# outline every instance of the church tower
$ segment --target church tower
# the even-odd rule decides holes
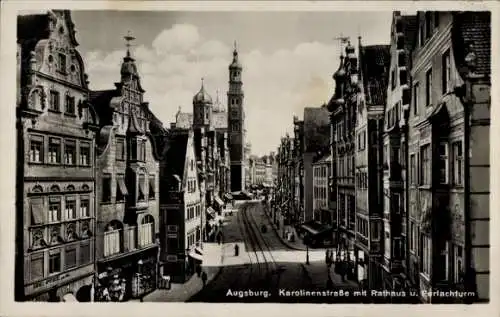
[[[210,126],[212,114],[212,108],[213,104],[211,96],[207,93],[204,87],[203,77],[200,90],[193,98],[193,126],[195,129],[203,127],[208,129],[209,125]]]
[[[227,93],[228,101],[228,121],[229,139],[230,161],[230,170],[231,180],[230,187],[232,192],[237,191],[241,191],[245,189],[245,168],[244,164],[245,160],[244,154],[245,136],[244,122],[245,116],[243,106],[244,94],[242,88],[242,66],[238,59],[238,51],[235,43],[232,62],[229,66],[229,89]]]

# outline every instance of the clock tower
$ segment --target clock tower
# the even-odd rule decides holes
[[[245,136],[244,121],[245,117],[243,105],[244,95],[242,88],[242,66],[238,59],[238,51],[235,43],[232,62],[229,66],[229,89],[227,93],[228,101],[228,122],[229,138],[230,160],[230,170],[231,180],[230,187],[232,192],[237,191],[241,191],[245,189],[245,168],[244,164],[245,160],[244,154]]]

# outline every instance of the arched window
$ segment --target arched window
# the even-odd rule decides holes
[[[122,251],[123,237],[123,225],[120,221],[114,220],[106,225],[104,235],[104,255],[105,257],[114,255],[119,253]]]
[[[75,189],[76,188],[72,185],[68,185],[66,188],[66,191],[74,191]]]
[[[89,191],[90,189],[90,187],[88,185],[84,184],[83,186],[82,184],[82,191]]]
[[[139,227],[139,240],[138,238],[139,247],[144,247],[153,244],[154,226],[154,217],[148,214],[144,216]]]
[[[32,192],[35,193],[42,193],[43,191],[43,190],[42,186],[38,185],[37,185],[33,187]]]
[[[50,189],[51,192],[60,192],[60,187],[57,185],[53,185]]]

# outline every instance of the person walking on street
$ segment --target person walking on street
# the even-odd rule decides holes
[[[203,271],[201,275],[202,282],[203,284],[203,289],[206,285],[207,279],[207,275],[205,271]]]

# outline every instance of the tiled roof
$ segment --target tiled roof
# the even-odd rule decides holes
[[[454,13],[453,20],[452,35],[453,47],[455,58],[460,74],[464,76],[467,71],[465,62],[467,54],[472,53],[475,57],[474,66],[476,74],[487,75],[491,75],[491,13],[487,11],[469,11]]]
[[[102,125],[112,124],[112,108],[110,107],[110,103],[113,97],[116,97],[119,93],[115,90],[102,90],[98,91],[90,91],[90,103],[92,104],[98,115]]]
[[[330,131],[329,120],[329,114],[328,110],[322,107],[314,108],[310,107],[306,107],[304,110],[304,148],[305,152],[315,152],[319,149],[323,148],[329,144]]]
[[[384,105],[386,98],[386,92],[388,81],[388,69],[390,65],[390,45],[372,45],[370,46],[362,46],[360,54],[360,65],[365,93],[366,103],[373,105]]]

